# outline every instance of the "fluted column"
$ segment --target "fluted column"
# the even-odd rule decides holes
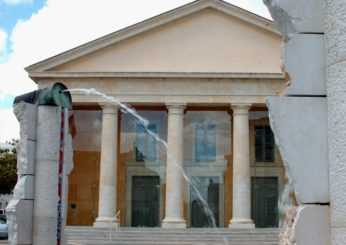
[[[110,104],[103,104],[102,107],[103,111],[102,128],[101,151],[100,181],[99,190],[99,202],[98,217],[94,223],[94,227],[119,227],[119,220],[115,217],[117,209],[116,210],[117,166],[117,140],[118,118],[118,109],[116,105]]]
[[[183,175],[179,169],[183,169],[183,140],[184,142],[183,131],[184,127],[183,122],[185,104],[171,103],[173,104],[166,104],[168,111],[168,134],[167,138],[168,146],[166,176],[166,199],[165,218],[162,222],[162,227],[167,228],[186,228],[186,222],[183,216],[184,198],[183,194],[185,191],[185,183]]]
[[[228,227],[233,228],[256,228],[251,218],[251,186],[250,173],[249,150],[249,110],[251,106],[250,104],[232,104],[233,116],[233,216]]]

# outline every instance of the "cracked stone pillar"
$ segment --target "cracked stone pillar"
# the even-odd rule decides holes
[[[232,104],[233,116],[233,215],[228,228],[256,228],[251,218],[251,196],[250,173],[249,150],[249,110],[252,104]]]
[[[269,111],[270,123],[274,133],[275,139],[281,154],[289,182],[294,189],[295,196],[299,206],[291,229],[284,230],[285,237],[281,237],[280,244],[311,245],[330,245],[330,232],[329,212],[333,213],[333,202],[332,197],[336,192],[331,186],[337,179],[336,175],[328,179],[328,172],[336,161],[330,161],[331,140],[336,140],[338,148],[345,137],[342,133],[344,127],[338,128],[333,136],[326,130],[332,126],[344,124],[344,114],[341,109],[345,96],[344,89],[339,86],[340,97],[331,99],[328,89],[328,69],[334,66],[338,58],[344,62],[341,52],[336,51],[345,38],[344,30],[345,26],[345,0],[332,0],[328,1],[318,0],[264,0],[271,14],[278,29],[284,35],[284,61],[282,67],[289,80],[290,84],[284,91],[284,97],[270,97],[266,99]],[[341,84],[337,80],[345,80],[341,70],[337,69],[332,72],[333,76],[332,82],[337,87]],[[330,107],[338,106],[333,117],[334,122],[330,123]],[[328,28],[333,32],[331,45],[325,45],[325,41],[328,40]],[[344,167],[339,167],[335,173],[344,179],[345,174]],[[345,237],[344,233],[335,244],[344,244]],[[337,216],[344,220],[346,216],[342,216],[340,211]],[[341,181],[337,185],[337,189],[343,186]],[[286,223],[290,222],[291,217],[286,217]],[[325,9],[326,3],[330,5],[330,9]],[[325,20],[325,12],[330,19]],[[328,57],[335,60],[330,63]],[[345,189],[339,192],[345,193]],[[339,68],[344,67],[343,63]],[[324,34],[327,30],[326,38]]]
[[[38,106],[22,102],[14,105],[14,112],[20,124],[20,140],[17,146],[17,167],[18,181],[13,191],[13,197],[6,208],[7,216],[8,239],[9,243],[14,245],[21,244],[32,244],[33,211],[34,201],[34,189],[35,167],[36,139],[37,107]]]
[[[94,227],[110,227],[119,228],[119,221],[116,217],[116,195],[117,173],[117,140],[118,118],[118,107],[115,105],[107,103],[102,105],[103,112],[102,127],[101,152],[100,180],[99,195],[99,204],[98,217],[94,223]]]
[[[167,138],[168,146],[167,157],[166,180],[166,201],[165,218],[162,222],[162,228],[186,228],[186,222],[183,216],[183,207],[184,201],[183,194],[185,191],[185,184],[183,176],[179,168],[183,168],[183,148],[184,142],[183,132],[184,126],[183,122],[184,116],[184,110],[187,104],[175,103],[166,104],[168,111],[168,134]]]
[[[60,146],[61,106],[49,106],[41,105],[38,106],[37,119],[37,134],[35,170],[34,208],[33,227],[33,244],[38,245],[53,244],[57,244],[57,217],[58,195],[59,152]],[[63,232],[64,229],[64,215],[63,212],[61,218],[62,223],[61,228]],[[63,207],[66,200],[62,195],[61,204]],[[68,125],[65,125],[64,129],[68,131]],[[66,244],[64,240],[61,240],[61,244]],[[68,113],[66,109],[65,114],[65,118]]]

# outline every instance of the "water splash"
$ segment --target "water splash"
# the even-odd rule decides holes
[[[216,233],[221,234],[217,227],[216,221],[213,213],[207,202],[203,197],[201,193],[198,189],[195,181],[187,175],[183,168],[176,162],[175,158],[168,153],[168,145],[166,141],[159,137],[158,133],[155,133],[149,129],[149,121],[146,119],[140,116],[136,110],[121,102],[115,98],[107,95],[93,88],[88,89],[80,88],[76,88],[72,89],[69,89],[62,92],[83,92],[87,94],[91,94],[98,95],[104,98],[108,101],[115,104],[120,107],[123,113],[129,113],[135,117],[144,127],[148,134],[152,136],[155,140],[163,145],[169,159],[173,162],[180,172],[188,185],[194,190],[196,194],[202,205],[204,212],[209,218]],[[223,235],[224,244],[229,245],[228,239]]]
[[[292,181],[292,179],[288,174],[288,170],[287,172],[286,170],[285,175],[287,181],[285,184],[284,189],[280,196],[278,203],[279,221],[279,227],[282,227],[285,220],[286,212],[287,208],[294,205],[294,203],[291,197],[291,193],[293,193],[294,189],[294,185]]]

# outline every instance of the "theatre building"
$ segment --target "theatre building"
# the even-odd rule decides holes
[[[280,68],[282,38],[271,21],[219,0],[199,0],[95,40],[25,68],[41,89],[55,82],[61,82],[71,89],[73,105],[69,118],[71,133],[73,137],[74,168],[69,177],[67,224],[103,227],[162,227],[167,228],[212,227],[212,220],[205,212],[204,204],[208,204],[209,212],[214,219],[216,226],[235,228],[278,227],[278,200],[283,189],[285,172],[269,123],[268,112],[265,102],[266,97],[277,96],[285,85],[285,80]],[[120,101],[136,111],[144,121],[130,113],[115,101]],[[80,90],[92,88],[105,94],[104,96],[94,92]]]

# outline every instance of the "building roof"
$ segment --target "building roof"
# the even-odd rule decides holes
[[[268,31],[276,35],[281,35],[276,29],[272,21],[230,4],[220,0],[199,0],[172,10],[121,30],[115,32],[102,37],[47,59],[32,65],[24,69],[29,73],[29,76],[33,78],[42,73],[54,68],[70,62],[98,51],[141,34],[148,32],[172,22],[182,19],[204,10],[210,9],[232,17],[261,29]]]

